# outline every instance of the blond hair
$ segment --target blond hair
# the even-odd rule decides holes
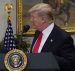
[[[53,20],[52,13],[52,7],[48,4],[44,3],[40,3],[38,4],[37,4],[30,9],[29,12],[30,13],[34,12],[38,12],[40,14],[38,15],[44,16],[50,19],[51,17]]]

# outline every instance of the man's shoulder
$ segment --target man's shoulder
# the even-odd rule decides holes
[[[70,34],[70,33],[67,32],[56,25],[54,25],[54,28],[52,32],[53,35],[57,37],[55,38],[63,39],[72,38]]]
[[[54,25],[54,29],[56,32],[57,33],[64,36],[70,36],[70,33],[69,33],[63,29],[56,25]]]

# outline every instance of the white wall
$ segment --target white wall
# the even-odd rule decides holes
[[[0,0],[0,41],[2,41],[3,37],[4,37],[7,25],[7,13],[4,9],[5,4],[8,3],[12,3],[13,7],[14,10],[13,10],[11,14],[12,18],[12,24],[14,31],[13,31],[15,35],[16,31],[16,0]]]

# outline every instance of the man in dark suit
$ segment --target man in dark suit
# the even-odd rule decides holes
[[[31,47],[31,52],[34,53],[48,52],[52,52],[54,56],[55,56],[58,63],[60,67],[60,71],[73,71],[73,67],[75,63],[74,64],[75,60],[75,49],[73,44],[73,40],[69,34],[70,33],[68,33],[61,29],[56,25],[55,24],[53,18],[52,11],[52,7],[50,5],[43,3],[39,3],[41,4],[38,4],[32,7],[29,11],[30,15],[30,19],[32,23],[33,27],[33,28],[37,29],[35,33],[34,39]],[[40,42],[41,40],[40,44],[39,44],[36,46],[40,32],[42,32],[43,35],[42,35],[40,39],[41,39]]]

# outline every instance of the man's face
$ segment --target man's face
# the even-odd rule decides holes
[[[40,30],[42,28],[44,21],[42,17],[37,14],[39,13],[36,12],[34,12],[30,14],[30,20],[32,24],[32,27],[38,30]]]

